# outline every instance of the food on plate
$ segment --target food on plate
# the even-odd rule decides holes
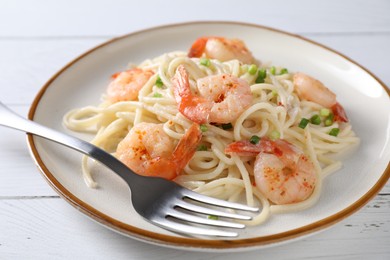
[[[179,112],[192,121],[200,124],[205,123],[229,123],[234,121],[245,109],[251,105],[253,97],[248,82],[232,75],[226,74],[213,75],[197,79],[197,94],[192,93],[188,74],[184,66],[180,64],[175,75],[172,79],[173,92],[177,103]]]
[[[116,151],[116,156],[131,169],[140,175],[149,176],[155,176],[167,179],[173,179],[179,175],[187,164],[194,154],[201,139],[202,135],[198,125],[194,124],[189,128],[176,145],[174,142],[175,140],[165,133],[162,124],[141,122],[133,127],[122,141],[118,145]]]
[[[242,40],[238,39],[229,39],[222,37],[200,37],[193,43],[188,53],[189,58],[196,57],[200,57],[204,56],[211,59],[216,59],[220,61],[227,61],[231,60],[236,59],[240,61],[245,64],[250,64],[255,63],[255,59]]]
[[[256,225],[265,222],[271,214],[301,210],[314,205],[319,198],[324,178],[342,167],[342,162],[334,157],[352,147],[359,142],[344,108],[336,98],[336,94],[321,82],[305,73],[290,71],[286,68],[258,62],[242,40],[219,37],[200,37],[190,46],[188,52],[173,51],[128,67],[112,76],[100,105],[74,109],[64,116],[64,123],[67,128],[76,131],[93,133],[95,138],[91,142],[111,153],[138,174],[169,179],[197,192],[227,200],[243,202],[254,207],[260,205],[262,212],[248,223]],[[85,182],[91,187],[97,186],[90,168],[91,162],[84,156],[82,164]]]
[[[139,92],[145,84],[154,73],[149,70],[144,70],[137,68],[126,70],[122,72],[116,73],[112,76],[112,80],[107,89],[107,98],[110,102],[114,103],[120,101],[124,101],[137,100]]]
[[[300,202],[306,200],[312,193],[314,189],[317,177],[313,162],[304,154],[302,150],[285,140],[281,139],[271,140],[266,136],[257,143],[245,140],[233,142],[226,147],[225,152],[229,154],[235,154],[243,156],[256,156],[253,169],[255,184],[259,191],[272,202],[276,204],[286,204]]]

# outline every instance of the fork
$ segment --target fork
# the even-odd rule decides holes
[[[121,177],[128,185],[131,191],[131,198],[132,204],[137,213],[150,222],[164,229],[189,236],[235,237],[237,237],[239,233],[226,228],[241,229],[245,228],[244,224],[229,220],[249,220],[253,218],[249,215],[229,212],[225,209],[231,209],[249,212],[259,212],[258,208],[248,206],[240,204],[217,199],[202,195],[185,188],[172,181],[156,177],[149,177],[138,175],[116,158],[110,154],[90,143],[75,137],[54,130],[22,117],[17,114],[0,102],[0,125],[6,126],[45,138],[73,149],[91,157],[103,164]],[[148,192],[145,192],[145,187],[148,187]],[[220,210],[221,206],[225,210]],[[226,220],[218,219],[221,217]]]

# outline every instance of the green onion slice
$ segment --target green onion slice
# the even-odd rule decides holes
[[[262,68],[264,69],[259,69],[258,74],[258,76],[263,78],[264,80],[266,77],[266,73],[267,73],[266,69]]]
[[[197,151],[207,151],[208,149],[206,145],[200,145],[197,147]]]
[[[230,123],[226,123],[228,124],[223,124],[221,125],[222,129],[227,130],[233,128],[233,125]]]
[[[334,136],[335,136],[335,137],[339,134],[340,130],[339,128],[332,128],[329,133],[329,135]]]
[[[280,72],[280,75],[287,74],[288,73],[288,69],[286,68],[282,68]]]
[[[304,118],[302,118],[298,126],[303,129],[305,129],[308,124],[310,121],[308,119]]]
[[[201,58],[200,60],[200,64],[204,66],[209,67],[211,64],[210,60],[206,58]]]
[[[279,131],[275,130],[274,130],[270,133],[270,137],[272,140],[276,140],[279,139],[281,135]]]
[[[326,108],[322,108],[321,110],[320,108],[320,115],[324,117],[325,117],[329,116],[331,112],[330,109]]]
[[[162,88],[163,84],[164,85],[159,75],[156,80],[155,85],[160,88]]]
[[[321,123],[321,119],[319,115],[317,114],[313,115],[310,119],[310,122],[315,125],[320,125]]]
[[[266,69],[263,68],[258,70],[258,75],[255,81],[257,83],[263,83],[265,82],[266,74],[266,72],[267,74]]]
[[[333,124],[334,120],[334,114],[332,113],[330,113],[325,120],[324,123],[325,126],[331,126]]]
[[[208,129],[207,125],[203,124],[200,125],[200,129],[203,133],[204,132],[208,131]]]
[[[251,64],[253,65],[250,65],[248,69],[248,73],[252,75],[255,75],[258,69],[257,65],[255,64]]]
[[[254,135],[250,138],[249,142],[250,140],[250,143],[254,144],[258,144],[260,141],[260,137],[256,135]]]
[[[255,81],[255,83],[259,84],[260,83],[264,83],[265,81],[265,79],[263,77],[259,76],[258,76]]]

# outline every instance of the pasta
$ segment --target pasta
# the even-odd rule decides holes
[[[127,139],[130,131],[144,126],[143,122],[159,125],[160,129],[145,131],[149,133],[162,133],[153,149],[165,149],[169,154],[176,153],[175,157],[167,157],[179,165],[181,153],[176,152],[175,147],[199,118],[201,137],[188,161],[174,178],[176,182],[194,191],[226,200],[244,202],[252,206],[261,205],[262,210],[249,224],[258,225],[266,221],[270,215],[306,209],[316,203],[321,193],[322,180],[342,167],[341,161],[333,159],[332,154],[337,154],[359,142],[350,123],[336,118],[332,110],[308,98],[303,98],[294,85],[296,73],[289,73],[286,68],[260,65],[253,60],[253,64],[246,64],[238,59],[218,59],[205,52],[197,57],[190,57],[184,52],[177,51],[164,54],[129,68],[128,72],[141,73],[146,72],[133,100],[112,99],[112,93],[107,92],[103,97],[103,102],[97,106],[91,106],[75,109],[66,114],[63,121],[66,127],[72,130],[91,133],[95,135],[91,142],[117,156],[120,143]],[[259,188],[257,167],[258,154],[270,153],[260,146],[265,142],[272,145],[285,144],[294,147],[293,151],[302,151],[301,158],[309,159],[314,181],[307,199],[290,203],[275,203]],[[236,79],[238,87],[244,80],[248,86],[250,98],[240,97],[241,103],[245,103],[235,119],[223,122],[224,113],[218,112],[214,117],[219,123],[197,114],[193,117],[182,112],[179,103],[189,96],[175,92],[179,67],[184,68],[187,75],[192,97],[202,95],[197,82],[204,78],[221,75],[230,75]],[[238,152],[227,153],[227,147],[234,143],[238,145],[248,144],[260,149],[254,155]],[[90,171],[88,158],[84,157],[82,163],[84,178],[88,186],[93,188],[97,186]],[[216,101],[210,105],[208,98],[202,98],[207,106],[221,105]],[[229,103],[225,109],[229,113],[233,105]],[[222,99],[227,99],[227,95],[234,95],[225,93]],[[132,80],[134,75],[127,79],[127,83]],[[158,147],[158,142],[164,146]]]

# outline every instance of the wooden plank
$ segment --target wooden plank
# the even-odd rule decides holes
[[[0,127],[0,136],[5,138],[0,138],[0,198],[4,196],[10,197],[19,196],[51,196],[56,194],[49,186],[40,173],[30,156],[26,140],[26,134],[15,130],[3,127]],[[27,114],[28,106],[10,106],[11,109],[20,114],[23,115]]]
[[[30,104],[42,86],[58,71],[69,62],[84,52],[107,39],[105,38],[101,39],[91,39],[59,40],[55,39],[37,40],[0,40],[0,83],[1,99],[8,104]]]
[[[282,1],[247,1],[239,5],[235,0],[214,1],[198,0],[195,4],[191,4],[191,10],[187,10],[181,0],[165,1],[152,0],[146,1],[138,1],[135,5],[122,0],[113,0],[109,2],[89,0],[85,1],[68,0],[52,1],[39,0],[33,1],[23,0],[25,1],[0,1],[0,37],[6,37],[89,36],[112,36],[124,34],[132,31],[159,25],[186,21],[215,20],[247,21],[286,30],[297,33],[318,32],[324,33],[333,32],[389,32],[390,17],[388,13],[390,2],[383,0],[363,1],[365,0],[351,1],[328,0],[320,2],[308,0]]]
[[[326,258],[330,257],[334,258],[353,257],[363,258],[371,256],[377,259],[385,259],[390,253],[389,243],[390,239],[390,218],[389,220],[390,200],[382,196],[377,198],[361,211],[329,229],[299,241],[271,248],[246,252],[227,254],[188,252],[148,245],[117,234],[91,221],[80,214],[73,208],[60,199],[54,198],[7,200],[0,200],[1,219],[0,224],[0,256],[5,259],[34,259],[51,258],[78,259],[82,258],[105,259],[153,259],[161,259],[161,254],[166,259],[227,259],[235,259],[243,257],[247,259],[256,259],[260,257],[266,259],[300,259],[304,257],[313,258],[322,257]],[[329,250],[318,250],[321,248],[329,248]]]

